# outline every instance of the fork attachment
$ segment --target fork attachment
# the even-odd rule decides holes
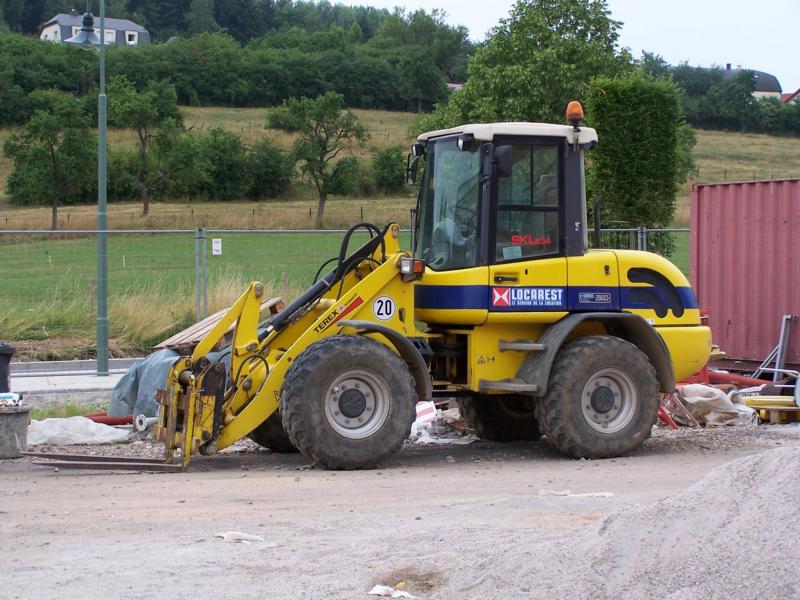
[[[188,466],[191,455],[199,451],[204,454],[213,454],[216,450],[216,441],[222,425],[222,409],[225,398],[226,376],[224,363],[211,363],[202,358],[197,364],[193,364],[190,358],[182,358],[171,367],[167,382],[167,388],[156,392],[156,399],[159,405],[158,424],[153,427],[153,437],[165,443],[165,462],[171,464],[175,462],[176,450],[179,454],[184,469]]]

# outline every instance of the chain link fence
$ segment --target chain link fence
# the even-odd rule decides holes
[[[108,301],[113,355],[146,354],[161,340],[233,302],[252,280],[264,281],[269,294],[291,299],[311,284],[322,263],[338,255],[343,230],[229,230],[200,228],[183,230],[108,230]],[[0,340],[29,340],[46,349],[48,340],[72,340],[35,357],[45,359],[93,357],[96,313],[97,231],[4,231],[0,232]],[[660,229],[602,229],[602,246],[606,248],[648,250],[668,254],[683,271],[688,273],[688,229]],[[351,250],[365,242],[367,233],[356,233],[351,241]],[[410,232],[402,232],[401,246],[410,248]]]

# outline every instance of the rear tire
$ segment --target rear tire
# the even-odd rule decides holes
[[[385,345],[370,338],[349,335],[329,337],[310,346],[299,356],[287,373],[281,391],[281,413],[284,427],[292,443],[304,454],[319,464],[331,469],[368,469],[398,451],[409,434],[414,417],[417,398],[414,383],[406,363]]]
[[[531,397],[504,395],[506,396],[478,396],[470,398],[462,398],[457,401],[462,415],[475,430],[478,437],[492,441],[502,442],[539,440],[541,434],[535,414],[535,408],[536,400]]]
[[[278,410],[248,435],[251,440],[275,453],[298,453],[297,449],[292,443],[282,424],[281,417]]]
[[[577,458],[604,458],[622,455],[637,449],[649,435],[657,417],[659,394],[656,372],[646,355],[631,343],[611,336],[586,336],[565,344],[559,351],[554,362],[546,395],[537,402],[537,415],[542,431],[559,451]]]

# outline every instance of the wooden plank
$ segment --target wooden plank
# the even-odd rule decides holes
[[[222,318],[226,313],[228,309],[223,309],[196,323],[156,345],[154,349],[160,349],[169,348],[177,351],[183,354],[190,353],[193,349],[213,328]],[[270,315],[274,315],[285,308],[285,303],[282,297],[277,297],[266,300],[261,303],[261,314],[268,310]],[[226,331],[229,333],[233,331],[235,325],[233,325]]]

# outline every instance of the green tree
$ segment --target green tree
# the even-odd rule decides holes
[[[219,25],[228,31],[233,37],[242,42],[249,40],[256,33],[258,25],[258,14],[254,0],[215,0],[214,5],[214,16]]]
[[[169,120],[180,122],[181,118],[177,105],[177,97],[174,86],[166,82],[149,82],[143,92],[137,91],[131,82],[124,76],[119,76],[112,79],[109,84],[109,122],[114,126],[133,129],[137,135],[138,147],[138,163],[135,181],[143,208],[143,216],[148,216],[150,197],[148,171],[149,160],[148,155],[155,130]]]
[[[366,141],[370,135],[352,111],[344,109],[343,95],[329,92],[313,99],[309,98],[292,99],[285,102],[283,106],[293,117],[292,122],[299,125],[300,136],[294,144],[294,156],[300,164],[301,171],[311,180],[318,194],[319,201],[316,222],[318,228],[322,227],[325,205],[328,195],[341,194],[349,188],[354,164],[350,158],[339,158],[341,152],[356,143]]]
[[[402,92],[408,97],[416,100],[417,112],[421,114],[424,102],[430,107],[433,103],[446,97],[447,91],[445,78],[430,56],[427,48],[418,48],[405,52],[401,58],[399,71],[401,78]]]
[[[52,206],[52,230],[58,229],[58,209],[61,204],[86,201],[96,189],[96,140],[81,100],[67,93],[49,90],[31,93],[31,101],[38,107],[29,121],[17,132],[11,135],[4,144],[4,154],[14,160],[14,166],[8,180],[8,191],[13,202],[23,204],[37,204],[49,198]]]
[[[453,95],[447,107],[440,108],[436,117],[438,126],[450,126],[461,122],[513,120],[561,122],[569,100],[581,98],[591,79],[600,75],[614,76],[630,71],[632,62],[629,52],[617,48],[619,23],[611,19],[605,0],[518,0],[507,19],[502,20],[492,31],[491,40],[472,55],[469,66],[469,77],[463,89]]]
[[[672,70],[669,64],[665,61],[663,57],[657,54],[646,51],[642,51],[642,55],[637,64],[645,75],[651,76],[656,78],[669,79],[672,75]]]
[[[587,177],[587,184],[592,195],[604,195],[602,210],[605,218],[623,221],[639,226],[665,227],[671,224],[675,207],[675,197],[682,178],[686,178],[685,157],[682,153],[686,143],[679,89],[672,81],[652,78],[637,74],[616,78],[601,77],[594,79],[586,97],[587,123],[596,128],[601,142],[592,153],[592,166]],[[670,249],[660,248],[666,254]]]
[[[9,65],[0,65],[0,126],[22,123],[28,115],[28,101],[24,90],[14,82],[13,75],[13,71]]]
[[[213,0],[192,0],[185,19],[187,33],[192,34],[210,32],[218,30],[220,26],[214,18],[214,4]]]

